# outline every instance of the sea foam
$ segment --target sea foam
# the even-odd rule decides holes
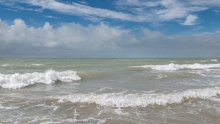
[[[215,59],[210,60],[213,62],[219,62],[217,61],[219,60]]]
[[[30,65],[37,66],[43,66],[45,64],[32,64]]]
[[[75,94],[63,96],[52,96],[48,98],[52,99],[56,99],[60,101],[58,102],[62,102],[69,101],[75,103],[94,104],[100,105],[101,106],[120,107],[146,107],[150,105],[164,105],[177,103],[178,104],[182,103],[187,100],[192,99],[206,99],[217,96],[220,94],[220,87],[216,87],[214,88],[198,89],[182,91],[183,92],[178,92],[167,94],[143,94],[138,93],[134,94],[113,93],[97,94],[92,93],[90,94]]]
[[[215,68],[219,68],[220,66],[220,64],[201,64],[197,63],[193,64],[185,64],[179,65],[181,64],[176,64],[170,63],[172,64],[162,65],[150,65],[136,66],[132,66],[132,67],[147,68],[155,70],[171,71],[179,70],[184,69],[204,69]]]
[[[76,80],[80,80],[81,79],[77,74],[75,71],[65,71],[59,72],[52,70],[47,70],[46,72],[42,73],[35,72],[33,73],[28,73],[22,74],[18,73],[12,74],[0,74],[0,87],[4,88],[13,89],[17,89],[21,88],[38,83],[48,84],[52,84],[56,82],[56,81],[69,82]]]
[[[3,64],[2,67],[6,67],[10,65],[11,64]]]

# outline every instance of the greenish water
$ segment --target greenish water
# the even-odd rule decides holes
[[[219,97],[220,91],[220,59],[156,59],[36,59],[0,58],[0,122],[5,123],[113,123],[169,123],[218,123],[220,114],[220,101]]]

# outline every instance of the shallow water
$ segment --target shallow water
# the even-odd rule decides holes
[[[103,123],[112,124],[119,123],[121,124],[152,123],[219,123],[220,109],[220,59],[20,59],[0,58],[0,122],[5,123],[60,123]]]

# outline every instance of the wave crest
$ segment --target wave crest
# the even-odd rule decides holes
[[[22,74],[18,73],[12,74],[0,74],[0,86],[3,88],[14,89],[18,89],[31,85],[38,83],[49,84],[55,83],[56,81],[69,82],[76,80],[80,80],[81,78],[77,75],[75,71],[69,71],[57,72],[53,70],[47,70],[46,72],[42,73],[35,72],[33,73],[28,73]]]
[[[197,63],[193,64],[185,64],[179,65],[181,64],[176,64],[170,63],[172,64],[162,65],[151,65],[135,66],[131,66],[134,67],[145,68],[149,68],[155,70],[171,71],[179,70],[184,69],[203,69],[216,68],[220,67],[220,64],[201,64]]]
[[[69,101],[75,103],[85,103],[90,104],[94,103],[101,106],[120,107],[146,107],[150,105],[164,105],[184,102],[186,100],[199,98],[200,99],[205,99],[210,98],[216,96],[220,94],[220,86],[215,88],[198,89],[192,90],[188,90],[186,91],[169,94],[121,94],[115,93],[101,94],[76,94],[64,96],[53,96],[48,98],[52,99],[56,99],[60,101],[60,102]]]

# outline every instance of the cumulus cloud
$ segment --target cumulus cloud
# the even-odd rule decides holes
[[[118,42],[124,39],[128,42],[130,42],[131,36],[127,36],[129,31],[125,30],[119,29],[116,27],[108,27],[110,26],[104,24],[96,25],[90,25],[87,27],[80,25],[81,24],[71,23],[61,24],[59,27],[55,28],[47,22],[46,22],[44,26],[36,28],[32,27],[28,27],[23,20],[19,19],[15,19],[13,24],[11,25],[10,25],[3,21],[0,22],[1,29],[2,29],[0,33],[1,37],[1,42],[3,42],[7,44],[16,42],[17,43],[23,43],[28,44],[32,46],[49,47],[49,48],[53,47],[62,46],[69,47],[73,48],[80,45],[86,46],[90,46],[86,49],[94,49],[101,44],[106,47],[114,48],[114,47],[113,45],[112,47],[110,42]]]
[[[27,26],[23,20],[19,19],[15,19],[12,25],[8,23],[0,20],[0,56],[36,56],[43,57],[41,56],[66,57],[186,57],[190,57],[194,56],[201,57],[205,57],[209,56],[213,57],[219,57],[220,53],[220,45],[219,38],[220,40],[220,35],[218,31],[212,33],[206,34],[195,35],[187,36],[176,36],[171,38],[166,36],[158,31],[153,31],[149,29],[143,28],[140,30],[141,34],[133,34],[128,30],[122,29],[118,27],[112,27],[105,24],[93,25],[84,26],[79,24],[73,23],[63,23],[56,27],[47,22],[43,26],[39,27],[35,27]]]
[[[66,49],[80,51],[84,51],[86,54],[89,51],[105,51],[120,50],[120,44],[127,44],[131,43],[136,42],[136,39],[130,34],[128,30],[124,30],[116,27],[110,27],[104,24],[96,25],[83,26],[79,24],[73,23],[64,23],[54,29],[51,24],[47,22],[41,27],[36,28],[34,27],[28,27],[23,20],[19,19],[15,19],[13,24],[11,25],[3,21],[0,21],[0,42],[1,46],[0,49],[2,52],[6,49],[10,51],[10,49],[13,51],[17,49],[19,50],[23,50],[27,48],[53,49]],[[12,49],[16,46],[16,49]]]
[[[194,25],[195,24],[198,17],[194,15],[189,15],[188,17],[187,15],[186,21],[185,19],[184,23],[181,24],[185,25]]]

